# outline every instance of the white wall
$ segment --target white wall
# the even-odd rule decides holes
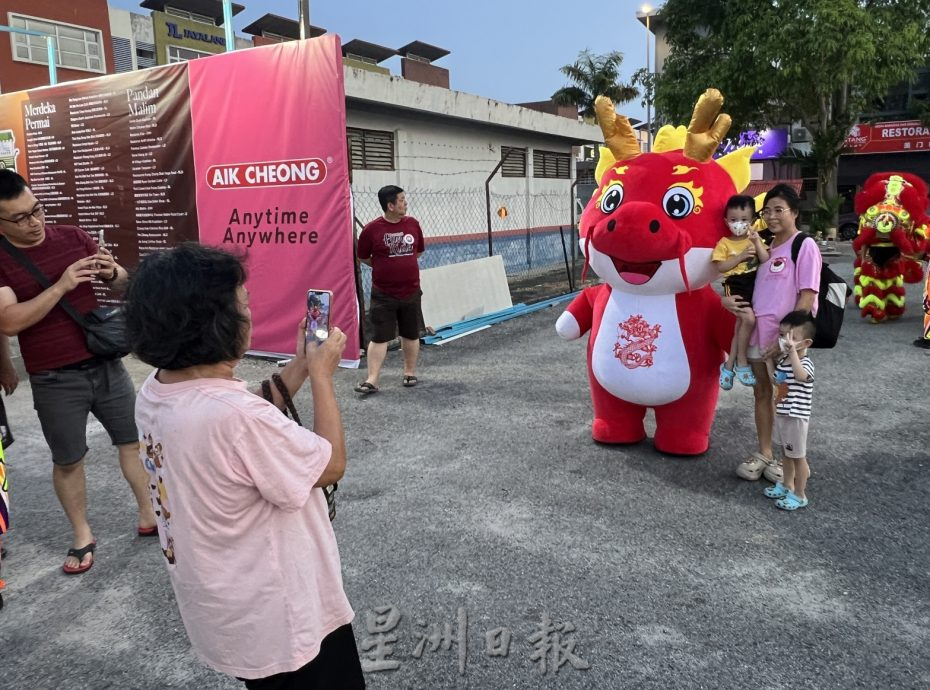
[[[347,126],[395,132],[395,171],[353,170],[356,214],[363,223],[380,214],[375,193],[382,185],[395,184],[406,190],[411,214],[419,220],[427,237],[458,236],[487,232],[485,180],[501,159],[501,146],[528,148],[526,178],[503,178],[499,170],[491,182],[492,230],[504,232],[571,224],[570,188],[574,177],[574,161],[572,157],[570,179],[533,178],[533,153],[537,149],[571,155],[573,143],[602,141],[598,127],[465,93],[414,83],[398,77],[374,74],[346,67]],[[508,216],[502,219],[496,213],[503,206]]]

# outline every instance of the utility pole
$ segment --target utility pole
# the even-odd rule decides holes
[[[299,0],[299,20],[300,38],[305,39],[310,38],[310,0]]]

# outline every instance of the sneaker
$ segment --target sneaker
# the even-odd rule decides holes
[[[748,481],[756,481],[762,476],[764,471],[772,461],[761,454],[757,452],[753,452],[748,458],[739,464],[736,470],[737,476]]]
[[[769,481],[776,484],[783,481],[783,464],[781,459],[774,461],[767,461],[763,471],[763,476]]]

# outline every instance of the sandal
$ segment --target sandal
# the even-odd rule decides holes
[[[774,499],[780,499],[784,498],[788,495],[789,491],[784,487],[782,483],[778,481],[774,486],[766,488],[763,492],[764,496]]]
[[[752,387],[756,385],[756,378],[750,366],[741,367],[737,365],[734,370],[737,379],[743,385]]]
[[[792,492],[790,490],[785,497],[780,499],[775,502],[775,506],[782,510],[791,511],[806,507],[809,502],[807,498],[801,498]]]
[[[87,572],[93,565],[95,559],[92,558],[90,562],[86,564],[83,563],[85,557],[89,554],[93,554],[95,550],[96,542],[93,541],[80,549],[69,549],[67,553],[67,557],[72,557],[78,560],[79,564],[77,567],[71,567],[66,564],[62,566],[63,573],[71,575]]]
[[[404,375],[403,380],[403,387],[413,387],[417,385],[418,381],[416,375]]]
[[[379,391],[378,387],[366,381],[361,383],[354,388],[354,391],[363,395],[367,395],[375,393]]]
[[[731,390],[733,386],[734,375],[734,371],[726,368],[726,363],[720,365],[720,369],[719,385],[724,390]]]

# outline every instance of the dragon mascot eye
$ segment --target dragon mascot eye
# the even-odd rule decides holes
[[[686,188],[677,186],[669,189],[664,196],[662,204],[665,211],[671,218],[681,219],[687,216],[695,209],[695,202],[693,194]]]

